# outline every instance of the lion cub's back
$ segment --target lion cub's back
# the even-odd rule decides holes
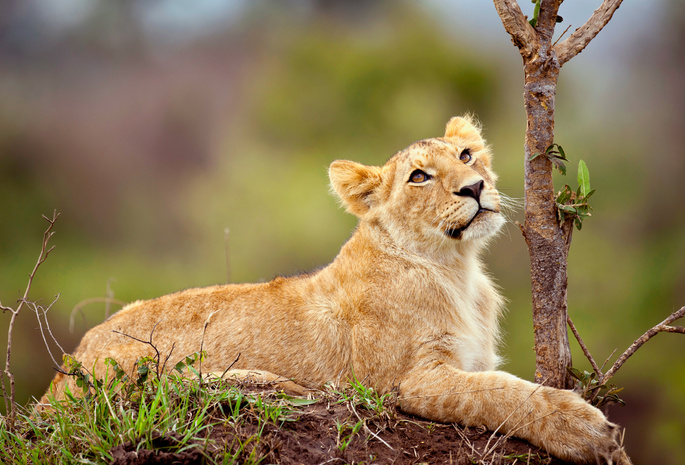
[[[329,354],[331,359],[347,359],[345,355],[338,352],[343,335],[335,329],[335,325],[328,313],[312,305],[307,277],[279,278],[267,283],[227,285],[190,289],[150,300],[131,303],[100,325],[88,331],[73,355],[89,369],[93,366],[101,373],[106,358],[112,358],[127,370],[132,369],[137,359],[143,356],[155,357],[157,349],[162,360],[169,356],[167,369],[185,356],[203,349],[208,353],[202,370],[223,371],[240,356],[234,367],[273,370],[284,376],[298,378],[308,372],[308,378],[313,372],[325,377],[329,374],[322,364],[329,366],[334,360],[321,360],[321,354],[311,354],[312,347],[337,346],[336,354]],[[335,341],[324,341],[329,333]]]
[[[132,302],[99,325],[92,328],[85,334],[73,355],[89,370],[98,359],[98,365],[103,365],[105,358],[110,357],[126,368],[139,358],[146,355],[155,356],[155,347],[164,358],[171,352],[172,358],[181,357],[200,350],[205,323],[212,321],[212,317],[222,313],[233,312],[237,319],[245,310],[245,305],[241,305],[241,295],[259,294],[260,289],[269,283],[215,286],[189,289],[149,300]]]

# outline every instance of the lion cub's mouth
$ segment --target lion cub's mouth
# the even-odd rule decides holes
[[[485,213],[497,213],[496,211],[484,208],[480,208],[476,213],[464,226],[456,228],[448,228],[443,232],[449,237],[455,239],[459,239],[464,231],[473,223],[476,218]]]

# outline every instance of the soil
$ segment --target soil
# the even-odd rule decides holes
[[[152,441],[156,450],[138,449],[138,445],[128,442],[115,447],[111,451],[113,458],[112,464],[188,464],[221,462],[223,456],[227,453],[236,457],[235,463],[243,463],[260,458],[263,464],[419,464],[548,464],[559,465],[567,463],[550,456],[545,452],[521,440],[491,433],[483,428],[466,428],[458,425],[434,423],[402,413],[391,405],[381,414],[324,396],[317,403],[297,408],[295,415],[279,424],[261,421],[258,415],[242,415],[239,425],[232,421],[221,422],[209,430],[210,446],[204,451],[200,445],[177,451],[178,435],[159,436]],[[357,434],[351,434],[354,424],[360,424]],[[342,434],[338,425],[346,425]]]

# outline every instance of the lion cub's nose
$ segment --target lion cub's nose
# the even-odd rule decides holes
[[[459,196],[466,196],[474,198],[475,200],[479,200],[482,191],[484,186],[484,181],[480,180],[479,182],[463,187],[457,192],[454,193]]]

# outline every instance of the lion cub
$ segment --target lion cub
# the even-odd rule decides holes
[[[183,291],[151,300],[132,303],[100,325],[87,332],[73,356],[102,377],[109,356],[131,371],[138,357],[154,355],[150,346],[133,339],[148,340],[154,328],[154,344],[163,356],[172,353],[168,366],[174,366],[175,360],[203,348],[208,354],[202,370],[221,373],[239,357],[233,368],[258,371],[268,378],[284,377],[306,387],[318,387],[327,382],[355,377],[385,393],[397,386],[400,409],[433,420],[485,427],[521,437],[561,458],[581,462],[624,457],[617,442],[617,427],[575,393],[540,386],[495,369],[502,300],[479,261],[479,253],[504,223],[489,151],[473,119],[456,117],[449,120],[444,137],[419,141],[393,156],[383,167],[366,166],[350,161],[333,161],[329,171],[332,187],[347,210],[359,218],[358,228],[331,264],[317,272],[258,284],[223,285]],[[59,400],[72,380],[58,373],[51,388]]]

